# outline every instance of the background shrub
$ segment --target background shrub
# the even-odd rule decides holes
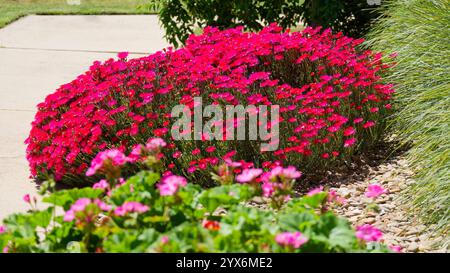
[[[159,18],[165,30],[165,36],[167,40],[176,46],[184,44],[189,35],[207,26],[213,26],[222,29],[232,28],[238,26],[243,26],[250,31],[257,31],[272,22],[276,22],[284,28],[295,27],[302,22],[310,26],[330,27],[335,31],[342,31],[345,35],[353,37],[361,37],[368,29],[377,16],[377,12],[373,9],[379,1],[355,0],[346,1],[336,0],[300,0],[296,1],[282,0],[254,0],[250,1],[234,0],[152,0],[148,6],[152,10],[159,10]]]
[[[397,111],[392,121],[392,127],[403,142],[412,144],[408,157],[416,171],[417,184],[411,188],[406,198],[414,201],[414,206],[429,223],[436,223],[445,236],[449,232],[450,208],[450,114],[449,110],[450,100],[450,28],[450,2],[442,0],[429,1],[423,0],[397,0],[388,2],[383,12],[383,16],[375,28],[370,34],[368,43],[372,48],[398,54],[397,63],[388,75],[387,80],[396,84]],[[442,244],[449,244],[448,235]]]
[[[377,142],[383,130],[383,117],[390,107],[389,101],[393,90],[391,85],[381,84],[379,75],[385,68],[380,59],[380,55],[368,51],[360,52],[354,48],[363,41],[309,27],[302,32],[281,32],[281,27],[272,25],[257,33],[243,33],[241,28],[220,31],[214,28],[207,28],[202,36],[191,36],[185,48],[174,51],[159,52],[147,57],[127,61],[125,53],[119,54],[119,60],[109,60],[102,64],[97,62],[85,73],[72,82],[63,86],[41,103],[28,140],[27,155],[33,176],[44,179],[49,176],[66,183],[79,184],[87,180],[81,179],[94,155],[104,149],[117,148],[128,153],[137,143],[145,143],[149,137],[162,137],[167,141],[169,150],[163,154],[165,168],[190,177],[200,183],[211,183],[209,172],[224,158],[236,154],[238,159],[250,162],[257,167],[279,165],[293,165],[308,173],[324,171],[341,164],[361,149]],[[204,104],[235,105],[280,105],[280,148],[271,152],[260,152],[261,141],[218,141],[205,138],[201,141],[174,141],[170,139],[170,130],[174,120],[169,116],[173,106],[181,104],[193,109],[193,97],[202,97]]]

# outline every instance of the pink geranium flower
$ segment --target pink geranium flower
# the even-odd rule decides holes
[[[402,247],[397,245],[390,245],[389,248],[390,249],[395,252],[400,253],[402,252]]]
[[[0,234],[7,232],[6,231],[6,227],[2,225],[0,225]]]
[[[107,211],[111,210],[111,206],[108,205],[103,202],[99,199],[92,200],[88,198],[81,198],[77,200],[65,214],[63,220],[67,222],[73,221],[76,217],[77,213],[85,210],[87,206],[91,204],[95,204],[99,209],[103,211]]]
[[[267,181],[271,180],[272,181],[279,177],[282,179],[286,179],[291,180],[298,178],[301,176],[301,172],[297,171],[295,167],[291,166],[284,168],[280,166],[276,166],[278,167],[273,168],[270,172],[266,173],[262,176],[262,181]]]
[[[31,199],[29,194],[27,194],[23,196],[23,198],[24,202],[29,203],[31,203]]]
[[[187,180],[183,177],[182,176],[170,175],[171,176],[164,177],[158,187],[160,191],[160,195],[163,196],[169,196],[175,194],[178,190],[180,186],[184,186],[187,184]]]
[[[344,197],[340,196],[335,190],[329,190],[327,200],[328,202],[333,203],[339,204],[341,205],[346,203],[347,201]]]
[[[307,196],[312,196],[317,194],[323,192],[323,186],[321,186],[316,188],[315,188],[311,190],[307,193]]]
[[[236,180],[241,183],[246,183],[254,181],[258,176],[262,174],[262,169],[246,169],[242,171],[242,173],[236,176]]]
[[[135,212],[138,213],[143,213],[149,210],[149,207],[138,202],[128,201],[123,204],[115,209],[114,212],[115,215],[120,216],[125,216],[126,214]]]
[[[108,182],[104,179],[101,180],[93,185],[92,188],[97,189],[103,189],[103,190],[108,188],[109,186]]]
[[[302,245],[306,243],[308,240],[305,236],[303,236],[301,232],[295,231],[297,232],[286,232],[280,233],[275,237],[275,241],[280,245],[286,247],[298,248]]]
[[[387,191],[387,190],[383,188],[380,184],[372,184],[367,187],[367,190],[365,194],[367,197],[375,199],[377,197],[381,195],[386,193]]]
[[[271,197],[275,190],[275,184],[270,182],[264,182],[262,185],[263,196],[266,197]]]
[[[128,158],[120,151],[116,149],[110,149],[112,150],[108,150],[98,153],[96,157],[92,160],[90,168],[87,170],[86,174],[87,176],[91,176],[97,173],[97,171],[101,169],[108,162],[109,162],[114,166],[121,166],[125,164],[128,160]]]
[[[375,242],[380,241],[383,235],[381,231],[378,229],[368,224],[363,224],[365,225],[359,226],[356,229],[356,237],[364,241],[368,242],[377,241]]]
[[[91,203],[91,200],[88,198],[81,198],[77,200],[65,214],[63,219],[65,220],[63,221],[69,222],[74,220],[76,216],[76,213],[81,211],[85,210],[86,206]]]

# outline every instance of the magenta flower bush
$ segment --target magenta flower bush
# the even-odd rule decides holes
[[[301,32],[283,32],[279,26],[273,24],[257,33],[244,33],[241,28],[220,31],[214,28],[206,28],[203,35],[189,37],[185,47],[177,50],[168,49],[142,58],[128,60],[126,52],[119,54],[118,59],[94,63],[88,71],[71,82],[63,85],[40,104],[27,141],[27,154],[32,176],[42,180],[51,177],[58,181],[76,185],[83,183],[93,184],[108,169],[120,169],[121,173],[112,173],[113,176],[127,177],[139,170],[139,164],[129,164],[128,159],[147,153],[154,154],[153,161],[161,159],[159,170],[177,173],[200,183],[210,184],[209,174],[223,161],[236,155],[235,162],[242,164],[252,164],[255,169],[272,169],[278,166],[296,166],[306,173],[325,171],[350,159],[353,154],[377,141],[383,130],[383,118],[391,107],[392,85],[383,83],[381,76],[387,66],[381,62],[381,54],[357,49],[362,40],[357,40],[317,28],[307,28]],[[227,105],[280,105],[279,125],[281,134],[278,147],[275,151],[260,151],[260,141],[236,141],[225,135],[225,141],[210,140],[210,136],[204,134],[199,141],[176,141],[171,138],[170,131],[174,121],[170,114],[173,105],[184,105],[190,109],[194,108],[193,97],[201,97],[204,104]],[[239,178],[243,184],[259,178],[258,170],[244,172]],[[266,193],[282,189],[279,184],[266,184]],[[106,149],[113,151],[100,155],[91,163],[97,153]],[[247,168],[233,167],[233,172],[240,173]],[[245,121],[235,119],[235,127]],[[158,139],[143,146],[149,138]],[[132,153],[127,160],[121,155]],[[167,148],[164,153],[157,152],[163,147]],[[90,179],[83,177],[87,173]]]

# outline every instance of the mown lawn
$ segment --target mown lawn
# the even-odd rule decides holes
[[[68,14],[147,14],[151,13],[147,8],[143,8],[142,5],[148,3],[148,0],[0,0],[0,28],[13,21],[23,16],[31,14],[45,14],[49,15]]]

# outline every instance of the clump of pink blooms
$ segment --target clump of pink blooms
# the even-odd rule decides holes
[[[387,190],[383,188],[380,184],[372,184],[368,186],[367,189],[366,194],[365,192],[366,197],[372,198],[374,199],[383,194],[387,193]]]
[[[293,248],[296,249],[305,244],[308,240],[301,232],[297,231],[295,232],[286,232],[280,233],[276,235],[275,240],[280,246]]]
[[[286,201],[290,200],[291,196],[293,192],[293,187],[295,180],[301,177],[302,173],[298,171],[295,167],[289,166],[285,168],[281,166],[277,166],[269,171],[262,174],[261,177],[262,185],[261,185],[263,196],[266,197],[271,198],[271,203],[273,208],[279,209]]]
[[[96,206],[99,210],[103,211],[107,211],[111,210],[111,206],[108,205],[103,202],[99,199],[92,200],[88,198],[80,198],[73,204],[71,206],[69,210],[65,212],[64,218],[64,221],[68,222],[72,221],[76,219],[79,212],[85,212],[86,208],[90,205],[92,204]],[[91,215],[88,211],[88,214],[83,215],[83,221],[88,223],[93,221],[95,216],[97,213],[95,210]]]
[[[96,189],[100,189],[104,190],[110,187],[109,183],[104,179],[103,179],[93,185],[92,188]]]
[[[369,224],[364,224],[364,225],[356,227],[356,237],[364,241],[369,242],[377,242],[381,240],[383,235],[383,233],[378,229]]]
[[[252,168],[250,169],[244,169],[241,174],[240,174],[236,176],[236,180],[241,183],[249,183],[255,181],[257,177],[261,175],[263,172],[263,170],[261,169]]]
[[[175,175],[168,175],[170,176],[163,177],[161,182],[158,185],[159,190],[161,196],[169,196],[173,195],[178,191],[179,187],[183,187],[183,186],[187,185],[187,181],[184,177]]]
[[[315,188],[311,190],[307,193],[307,196],[312,196],[317,194],[323,192],[323,186],[321,186],[316,188]]]
[[[128,159],[122,152],[116,149],[112,149],[110,150],[106,150],[97,154],[97,156],[91,161],[91,165],[88,169],[86,173],[86,176],[91,176],[95,174],[104,168],[107,168],[109,165],[114,166],[121,166],[127,163]]]
[[[131,201],[127,201],[129,202],[126,202],[120,206],[116,208],[115,207],[114,213],[115,215],[120,216],[124,216],[130,213],[144,213],[148,211],[149,209],[149,207],[138,202]]]
[[[257,33],[246,33],[240,27],[222,31],[208,26],[200,36],[191,36],[184,47],[177,50],[167,49],[142,58],[127,60],[127,53],[120,53],[118,58],[94,63],[87,72],[61,87],[39,104],[30,134],[26,141],[28,159],[32,176],[43,178],[52,176],[58,181],[77,183],[78,176],[96,174],[107,166],[123,166],[128,160],[122,153],[141,152],[143,147],[136,148],[137,144],[145,142],[149,138],[160,138],[148,143],[145,148],[154,151],[165,146],[165,153],[159,156],[168,169],[186,172],[197,178],[199,172],[210,172],[227,153],[233,152],[266,165],[298,165],[303,171],[314,170],[323,165],[337,164],[354,152],[360,143],[373,137],[372,131],[378,130],[378,122],[390,107],[393,86],[382,82],[381,74],[389,66],[381,62],[381,54],[356,49],[363,41],[326,30],[308,27],[300,32],[282,31],[281,27],[272,24]],[[173,106],[181,104],[193,110],[193,97],[203,97],[203,104],[234,105],[279,105],[281,117],[279,123],[281,133],[278,150],[274,151],[260,151],[259,145],[242,145],[237,141],[226,139],[225,145],[217,145],[203,134],[202,141],[180,143],[172,140],[169,135],[174,121],[170,114]],[[251,180],[257,171],[242,173],[239,180]],[[99,154],[89,167],[89,162],[101,150],[116,148],[105,154]]]

